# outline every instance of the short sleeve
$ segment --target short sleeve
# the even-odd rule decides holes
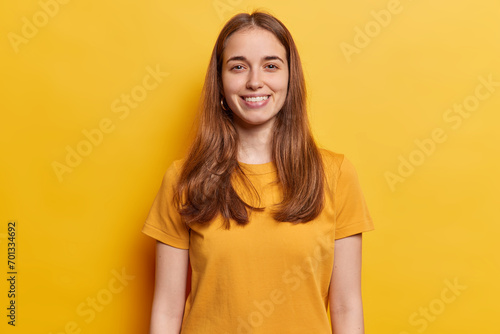
[[[335,239],[339,239],[359,233],[366,232],[374,229],[374,225],[367,206],[359,181],[357,173],[354,166],[344,155],[340,164],[335,193],[336,225]]]
[[[182,220],[173,202],[174,187],[178,177],[176,162],[173,162],[165,173],[159,190],[154,200],[142,229],[143,233],[161,242],[177,248],[185,249],[189,249],[189,229]]]

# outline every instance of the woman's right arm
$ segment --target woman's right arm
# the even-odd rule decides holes
[[[182,322],[186,296],[186,284],[188,268],[188,250],[176,248],[157,241],[156,244],[156,262],[155,285],[151,317],[150,334],[179,334]]]

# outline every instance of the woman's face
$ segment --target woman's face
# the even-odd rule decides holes
[[[272,125],[277,114],[281,109],[285,101],[288,87],[288,66],[285,48],[271,32],[261,28],[251,28],[233,33],[228,39],[223,55],[222,73],[223,93],[229,107],[233,111],[235,125],[246,128],[265,125]]]

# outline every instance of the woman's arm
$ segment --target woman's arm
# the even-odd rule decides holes
[[[185,304],[186,284],[188,268],[188,250],[176,248],[157,241],[156,246],[156,263],[155,286],[151,318],[150,334],[177,334],[180,332]]]
[[[361,263],[362,233],[339,239],[335,241],[334,256],[334,264],[330,286],[330,293],[329,297],[330,305],[330,311],[333,333],[336,334],[364,334],[364,328],[363,309],[361,293]]]

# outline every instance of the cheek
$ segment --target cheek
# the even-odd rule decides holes
[[[225,75],[223,75],[221,76],[222,88],[222,92],[225,97],[227,94],[227,88],[229,85],[227,78]]]
[[[288,76],[281,76],[283,77],[276,78],[272,83],[273,90],[278,91],[281,93],[286,93],[288,89]]]
[[[225,96],[228,96],[237,93],[241,88],[242,82],[238,78],[230,77],[224,77],[223,75],[222,80],[223,89]]]

